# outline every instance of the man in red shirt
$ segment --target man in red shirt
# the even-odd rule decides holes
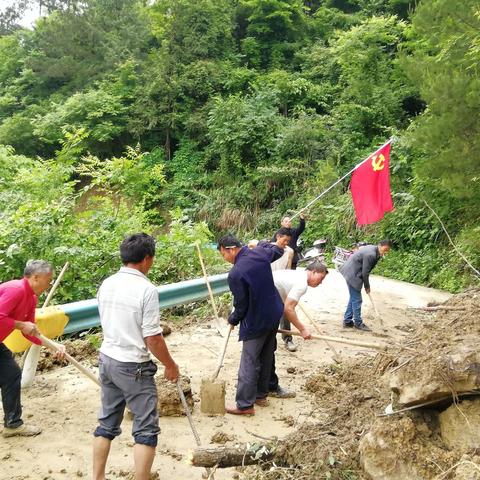
[[[35,336],[39,333],[35,324],[35,309],[38,301],[37,297],[47,289],[51,283],[53,272],[52,268],[48,262],[41,260],[32,260],[27,263],[24,272],[24,278],[20,280],[13,280],[0,285],[0,342],[1,342],[16,329],[20,330],[24,336],[32,342],[38,345],[42,344],[41,340]],[[15,361],[12,353],[4,344],[0,343],[0,385],[4,415],[4,429],[2,433],[3,437],[20,436],[32,436],[41,433],[41,429],[32,425],[25,425],[21,418],[22,413],[21,402],[21,370]]]

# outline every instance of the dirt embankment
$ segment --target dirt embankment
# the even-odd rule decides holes
[[[480,480],[480,474],[480,384],[480,366],[476,354],[480,340],[480,289],[471,289],[453,297],[436,312],[410,311],[409,318],[414,317],[417,326],[402,341],[402,348],[392,348],[373,357],[352,359],[322,367],[305,381],[305,389],[313,394],[314,400],[311,418],[316,419],[304,423],[280,444],[275,456],[275,464],[265,464],[262,468],[250,466],[245,475],[251,479],[304,479],[323,478],[327,479],[422,480]],[[425,406],[388,416],[383,415],[385,408],[392,400],[395,411],[406,406],[432,402]],[[399,402],[408,390],[409,402]]]

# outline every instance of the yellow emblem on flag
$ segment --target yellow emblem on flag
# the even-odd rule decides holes
[[[371,166],[372,165],[374,171],[380,171],[384,169],[385,165],[385,158],[383,154],[379,154],[381,155],[374,155],[372,158]]]

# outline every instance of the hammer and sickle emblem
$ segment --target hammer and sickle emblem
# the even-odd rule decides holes
[[[380,171],[384,169],[385,165],[385,158],[383,154],[379,154],[381,155],[376,155],[372,157],[372,161],[371,164],[373,168],[374,171]]]

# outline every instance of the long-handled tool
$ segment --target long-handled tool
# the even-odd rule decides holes
[[[312,335],[312,339],[319,340],[335,342],[345,344],[367,348],[371,348],[383,351],[388,347],[382,344],[365,342],[348,339],[323,335]],[[288,330],[278,329],[278,333],[286,334],[291,335],[297,336],[301,336],[300,332],[292,331]]]
[[[302,311],[309,321],[320,335],[323,335],[324,333],[318,326],[315,321],[311,316],[302,303],[298,303],[298,305]],[[340,356],[334,347],[327,340],[323,340],[327,346],[333,353],[333,358],[337,363],[340,362]]]
[[[22,375],[21,384],[22,388],[27,388],[31,386],[36,372],[38,363],[40,356],[40,346],[36,345],[32,345],[22,357]],[[66,271],[69,266],[69,262],[66,262],[49,292],[41,308],[46,308],[49,304],[56,290]]]
[[[217,378],[222,367],[229,339],[232,331],[234,327],[231,324],[228,329],[221,353],[214,373],[211,378],[203,378],[201,383],[200,394],[200,406],[201,412],[210,415],[223,415],[225,412],[225,400],[226,386],[225,381],[217,382]]]
[[[216,369],[212,377],[211,381],[214,382],[217,378],[222,367],[223,367],[223,363],[228,343],[231,333],[234,327],[230,325],[225,339],[221,354],[218,361]]]
[[[65,358],[81,372],[99,386],[100,386],[100,383],[96,376],[88,369],[67,353],[64,353]],[[61,352],[56,343],[46,337],[42,335],[38,335],[38,338],[42,341],[43,345],[44,345],[57,352]]]
[[[34,344],[30,349],[30,353],[26,358],[25,365],[22,374],[22,386],[26,386],[29,381],[28,387],[32,384],[36,370],[40,351],[40,347]],[[99,380],[97,378],[92,372],[81,364],[67,353],[64,353],[65,358],[81,372],[95,383],[100,386]],[[66,262],[50,291],[48,294],[46,299],[41,308],[46,308],[50,302],[70,263]],[[55,342],[44,336],[39,333],[38,337],[42,342],[42,344],[57,352],[61,351]],[[24,384],[24,374],[25,376],[25,385]]]
[[[196,241],[195,244],[197,251],[199,260],[202,270],[207,287],[211,303],[215,318],[214,326],[218,333],[223,337],[224,335],[222,328],[223,324],[220,319],[218,315],[218,311],[214,299],[213,294],[208,277],[200,248],[200,245],[198,241]]]
[[[198,447],[201,447],[201,442],[200,437],[196,428],[194,424],[192,416],[185,397],[184,393],[180,384],[180,378],[177,382],[177,388],[179,396],[187,417],[188,421],[196,443]],[[209,478],[213,479],[213,471],[212,474],[208,468],[206,470]]]
[[[370,292],[369,291],[368,296],[372,305],[373,309],[375,313],[375,317],[379,320],[380,323],[383,327],[383,320],[378,311],[373,300],[373,298]]]

